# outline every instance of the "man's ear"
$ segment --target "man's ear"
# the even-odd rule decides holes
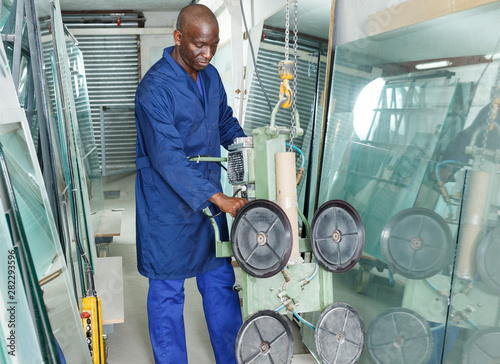
[[[181,44],[182,34],[178,29],[174,30],[173,35],[174,41],[177,46],[180,46]]]

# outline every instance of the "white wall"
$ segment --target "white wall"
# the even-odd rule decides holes
[[[170,46],[174,45],[172,30],[164,34],[158,35],[140,35],[140,50],[141,54],[140,58],[141,66],[141,75],[143,76],[154,63],[162,57],[163,49]],[[144,11],[144,17],[146,18],[145,27],[166,28],[173,28],[178,14],[178,12],[150,12]]]

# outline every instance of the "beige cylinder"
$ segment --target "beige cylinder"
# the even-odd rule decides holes
[[[468,180],[464,197],[464,207],[462,228],[460,229],[459,248],[457,262],[456,275],[460,278],[470,280],[474,277],[475,270],[476,252],[480,237],[485,210],[488,202],[487,200],[490,175],[486,172],[474,171],[467,174],[467,180]]]
[[[296,183],[296,169],[295,152],[281,152],[275,154],[276,178],[277,203],[283,210],[287,216],[292,226],[293,244],[292,253],[290,259],[290,264],[302,263],[303,259],[301,258],[299,248],[298,225],[298,210]]]

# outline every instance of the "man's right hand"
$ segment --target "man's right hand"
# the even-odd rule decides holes
[[[234,197],[229,197],[224,194],[219,192],[214,195],[208,200],[218,206],[221,211],[230,214],[234,218],[242,207],[248,203],[246,199]]]

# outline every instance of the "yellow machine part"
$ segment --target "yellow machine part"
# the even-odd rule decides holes
[[[290,108],[292,105],[292,99],[293,93],[289,85],[289,81],[288,79],[284,79],[281,84],[280,87],[280,92],[279,96],[280,100],[284,98],[287,100],[280,106],[283,108]]]
[[[293,71],[294,63],[291,61],[285,60],[280,62],[279,63],[278,67],[280,78],[283,80],[280,86],[280,90],[279,97],[280,100],[284,98],[287,100],[280,106],[283,108],[289,108],[292,106],[292,102],[293,92],[289,84],[289,80],[293,80]]]
[[[105,350],[102,332],[102,315],[100,298],[96,296],[91,296],[89,297],[83,297],[81,305],[81,319],[85,334],[87,343],[92,357],[93,364],[106,364],[105,354]]]

